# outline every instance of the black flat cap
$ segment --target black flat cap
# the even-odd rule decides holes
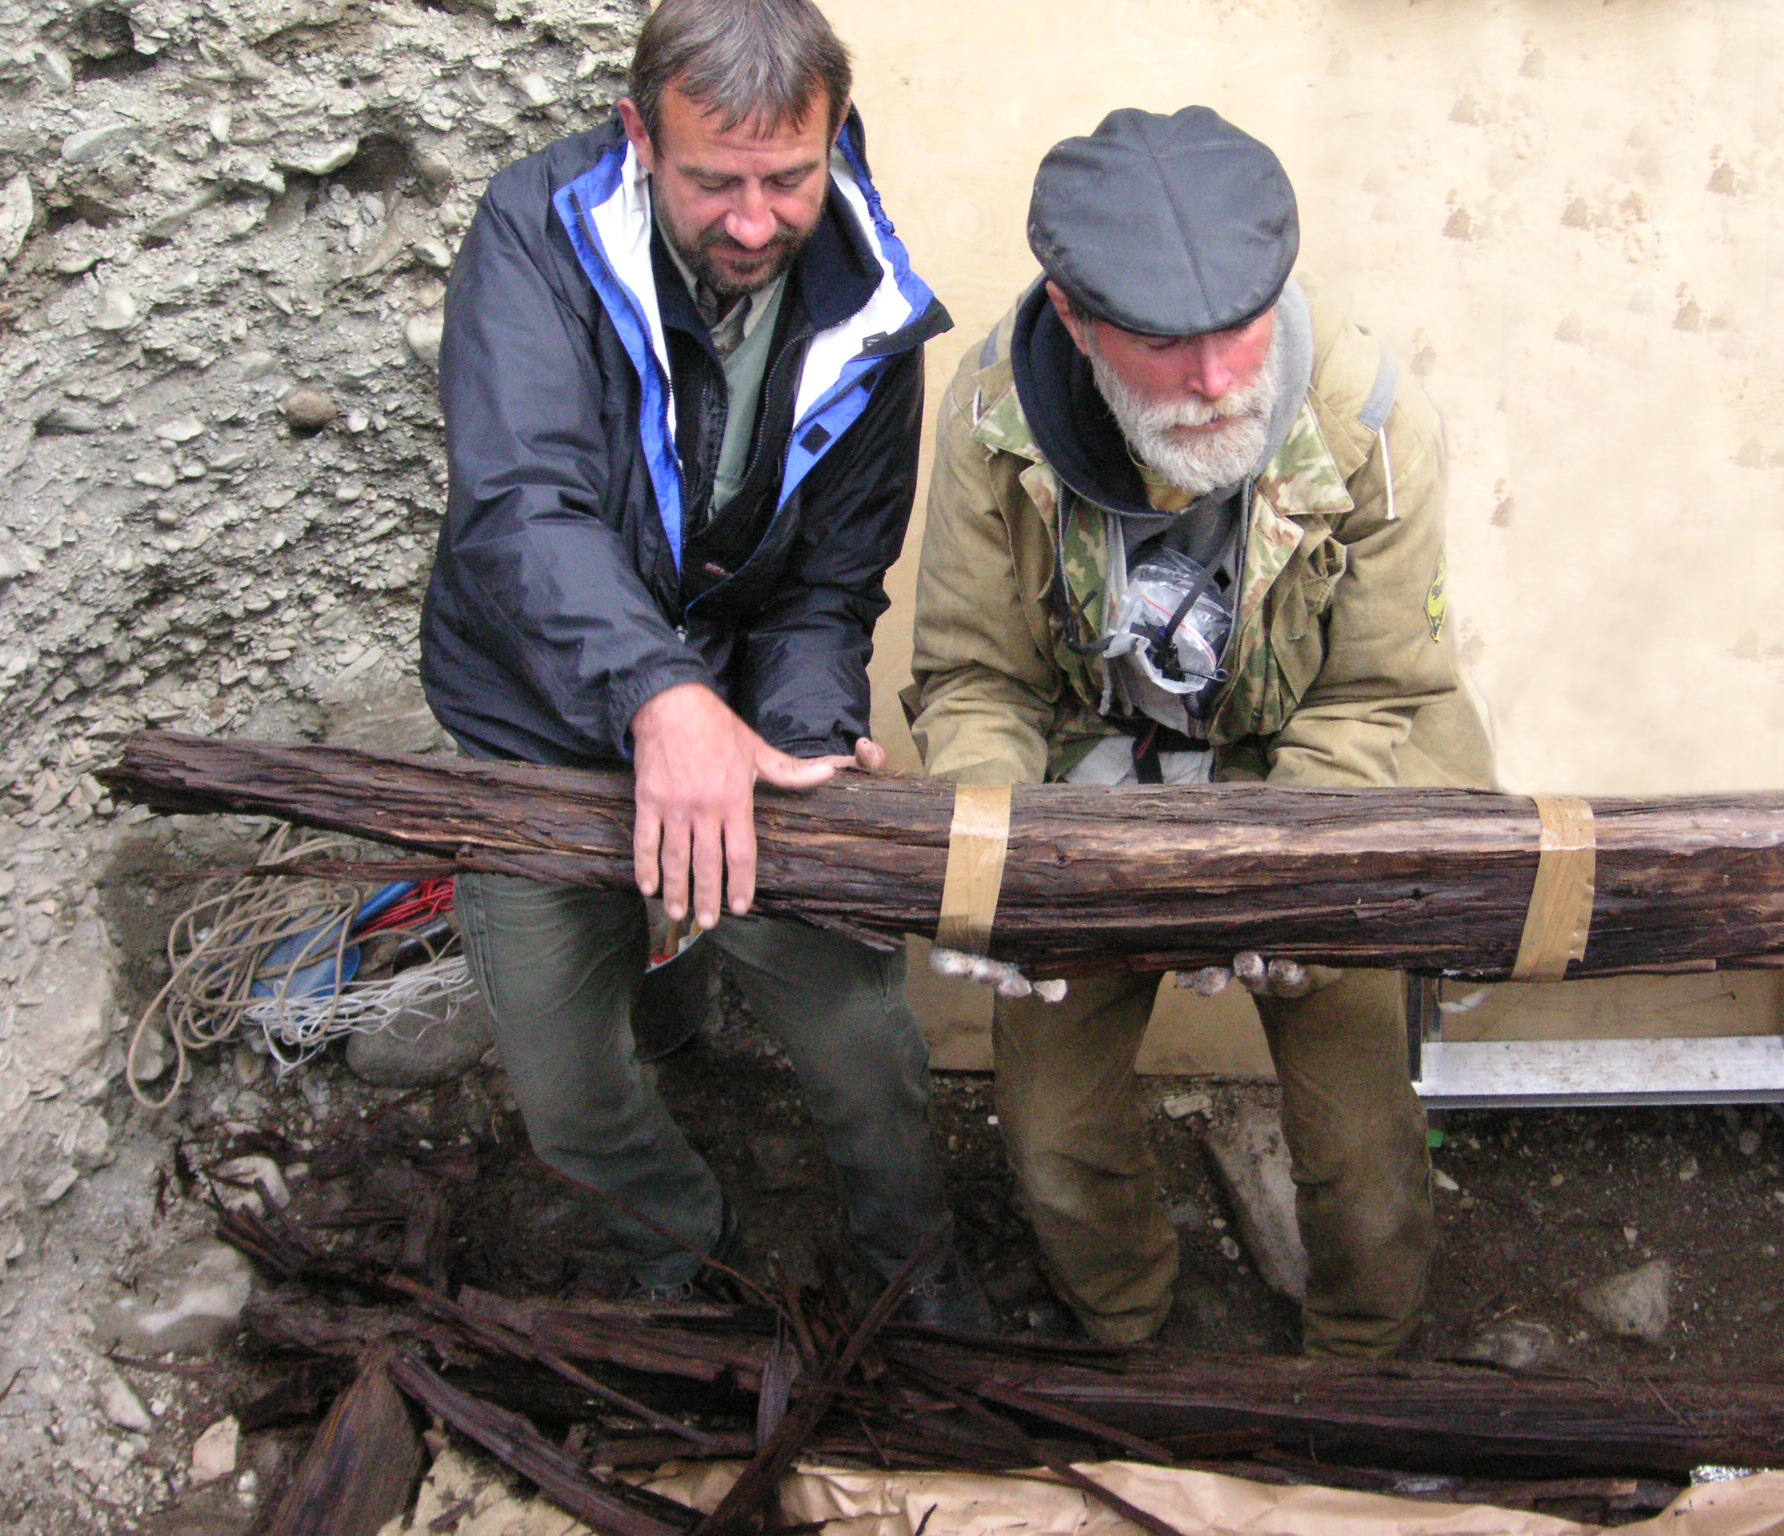
[[[1295,194],[1274,152],[1204,107],[1189,107],[1169,116],[1127,108],[1109,114],[1091,136],[1067,139],[1049,151],[1036,174],[1028,221],[1028,241],[1042,267],[1080,306],[1098,318],[1140,335],[1179,337],[1230,329],[1248,322],[1276,302],[1299,252]]]

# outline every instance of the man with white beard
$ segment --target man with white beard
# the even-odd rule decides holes
[[[1125,109],[1049,152],[1036,177],[1027,233],[1043,274],[963,363],[941,407],[917,597],[912,686],[903,697],[928,772],[966,784],[1266,782],[1274,787],[1491,785],[1486,733],[1456,678],[1444,590],[1444,443],[1435,410],[1384,349],[1292,271],[1299,246],[1295,196],[1274,153],[1203,107],[1165,116]],[[1250,954],[1182,981],[1210,993],[1236,975],[1255,995],[1278,1075],[1308,1265],[1302,1346],[1315,1355],[1382,1355],[1404,1348],[1416,1330],[1432,1242],[1424,1119],[1407,1077],[1403,977],[1391,972],[1338,971]],[[1125,1343],[1152,1335],[1169,1313],[1178,1266],[1176,1235],[1162,1213],[1133,1067],[1161,977],[1126,974],[1078,981],[1054,1004],[1006,973],[994,1020],[998,1114],[1052,1283],[1094,1338]]]

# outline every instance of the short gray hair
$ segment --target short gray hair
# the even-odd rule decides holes
[[[664,0],[643,27],[631,65],[628,91],[653,142],[658,138],[663,93],[673,86],[702,108],[720,113],[726,131],[750,122],[771,126],[804,120],[816,94],[825,94],[830,130],[834,134],[849,100],[852,78],[848,52],[812,0]]]

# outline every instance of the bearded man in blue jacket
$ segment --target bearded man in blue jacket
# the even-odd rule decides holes
[[[754,888],[753,783],[807,789],[845,767],[884,764],[869,734],[868,658],[915,492],[925,344],[951,321],[910,265],[869,177],[846,51],[810,0],[665,0],[640,34],[627,97],[604,128],[557,143],[493,178],[457,259],[447,297],[440,374],[450,462],[450,500],[423,614],[422,676],[432,708],[468,755],[565,765],[631,762],[636,776],[636,893],[597,892],[480,873],[457,881],[465,943],[536,1152],[549,1164],[648,1220],[612,1219],[640,1291],[673,1295],[735,1228],[728,1202],[638,1066],[629,1018],[648,955],[645,895],[712,934],[753,1010],[790,1056],[841,1177],[851,1231],[870,1263],[889,1277],[929,1235],[945,1244],[912,1305],[922,1320],[988,1327],[983,1295],[957,1253],[929,1136],[927,1054],[903,995],[902,962],[830,932],[748,916]]]

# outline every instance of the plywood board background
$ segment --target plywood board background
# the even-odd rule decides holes
[[[874,173],[915,261],[954,313],[958,328],[931,348],[931,398],[1035,272],[1022,230],[1032,171],[1048,146],[1125,104],[1163,111],[1205,102],[1274,146],[1301,199],[1304,267],[1348,295],[1356,317],[1392,346],[1442,408],[1451,452],[1450,587],[1462,654],[1492,714],[1503,781],[1512,789],[1605,794],[1784,787],[1784,366],[1778,297],[1784,272],[1784,4],[1776,0],[1332,0],[822,0],[854,54]],[[894,695],[908,679],[910,612],[921,501],[875,656],[876,731],[902,767],[916,764]],[[1184,1048],[1149,1049],[1149,1058],[1260,1065],[1255,1024],[1173,1008],[1166,1026]],[[918,999],[938,1043],[964,1044],[985,1004],[921,984]],[[1551,1000],[1542,1017],[1565,1029],[1570,1011]],[[1714,1016],[1669,1008],[1681,1028]]]

